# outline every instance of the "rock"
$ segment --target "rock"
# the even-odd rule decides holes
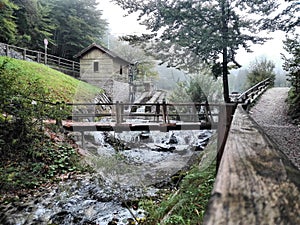
[[[174,134],[173,132],[169,139],[167,143],[168,144],[178,144],[178,141],[175,135]]]

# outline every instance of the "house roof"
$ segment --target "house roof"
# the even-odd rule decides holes
[[[103,52],[107,54],[112,58],[123,61],[124,62],[127,64],[133,64],[133,63],[126,60],[122,58],[112,51],[111,51],[103,46],[95,43],[93,43],[84,49],[80,52],[75,55],[74,58],[80,58],[82,57],[89,52],[95,49],[98,49]]]

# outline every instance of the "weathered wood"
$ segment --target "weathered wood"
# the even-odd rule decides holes
[[[220,105],[219,111],[218,122],[218,130],[217,150],[217,154],[216,169],[218,170],[222,157],[224,150],[229,131],[232,119],[234,113],[236,108],[236,104],[232,104],[228,103],[230,104]]]
[[[214,187],[212,194],[204,220],[205,225],[234,224],[289,224],[291,225],[300,224],[300,171],[295,168],[287,158],[269,138],[265,135],[261,129],[239,105],[233,119]]]

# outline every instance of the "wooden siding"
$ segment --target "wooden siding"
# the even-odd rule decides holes
[[[113,64],[113,59],[109,56],[101,51],[97,49],[96,49],[92,51],[91,51],[84,55],[84,57],[80,59],[81,70],[80,71],[80,75],[82,79],[86,79],[101,78],[110,77],[112,76],[114,72]],[[99,71],[95,72],[94,71],[94,62],[99,62]]]

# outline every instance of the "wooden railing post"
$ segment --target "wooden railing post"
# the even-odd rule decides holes
[[[9,57],[9,46],[10,45],[6,44],[6,56]]]
[[[166,101],[164,98],[162,103],[163,115],[163,122],[166,123],[167,123],[167,108]]]
[[[40,63],[41,59],[41,53],[39,52],[37,52],[37,63]]]
[[[160,105],[158,101],[156,104],[156,111],[155,109],[156,115],[156,121],[158,122],[159,121],[160,109]]]
[[[120,106],[119,101],[116,101],[116,106],[115,110],[116,114],[116,123],[119,124],[120,124],[121,120],[120,113]]]
[[[122,123],[124,120],[124,115],[123,117],[124,113],[124,105],[121,101],[120,108],[120,113],[119,111],[120,116],[120,122]]]
[[[23,49],[23,60],[26,60],[26,49]]]
[[[237,105],[235,104],[221,104],[219,107],[218,127],[218,131],[217,150],[217,157],[216,168],[216,172],[218,172],[219,167],[223,153],[227,138],[229,132],[232,119]]]

